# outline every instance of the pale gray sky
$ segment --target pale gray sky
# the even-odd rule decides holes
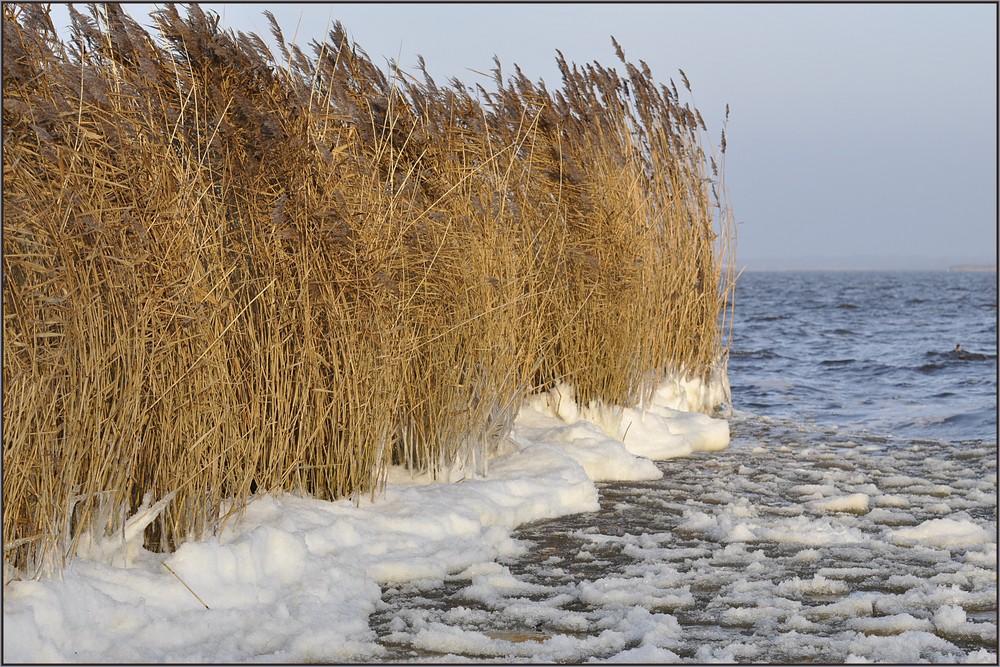
[[[559,49],[574,63],[617,64],[609,37],[614,35],[631,61],[645,60],[662,83],[683,69],[693,83],[694,99],[717,142],[726,103],[730,103],[726,179],[739,227],[738,262],[751,268],[943,268],[959,262],[996,263],[997,232],[997,4],[718,5],[694,4],[382,4],[206,3],[201,6],[223,15],[222,26],[270,37],[263,9],[274,12],[288,39],[303,45],[323,37],[332,21],[340,19],[354,40],[379,64],[392,57],[405,68],[413,68],[420,53],[439,84],[454,76],[474,82],[474,70],[489,71],[495,53],[508,71],[516,62],[531,79],[543,78],[551,89],[559,82],[554,50]],[[150,4],[129,8],[144,26]],[[60,5],[55,16],[68,16]]]

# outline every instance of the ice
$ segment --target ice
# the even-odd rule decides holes
[[[841,525],[831,520],[817,520],[806,517],[793,517],[770,522],[767,526],[760,526],[756,532],[761,538],[776,542],[800,544],[815,546],[841,544],[864,544],[870,539],[859,529]]]
[[[794,597],[824,595],[845,594],[850,591],[850,587],[842,581],[828,578],[819,573],[808,580],[803,580],[798,577],[778,583],[776,590],[781,595]]]
[[[880,508],[872,509],[868,514],[868,519],[874,522],[888,526],[914,525],[919,522],[912,513],[896,511]]]
[[[965,562],[975,565],[988,566],[992,566],[995,570],[997,563],[997,550],[986,550],[981,552],[973,551],[967,552],[964,557]]]
[[[793,486],[789,490],[791,493],[802,496],[802,500],[811,500],[834,495],[838,492],[837,486],[828,484],[802,484]]]
[[[603,663],[628,664],[657,664],[676,663],[681,661],[681,658],[675,653],[667,649],[650,645],[643,645],[638,647],[625,650],[610,657],[599,661]]]
[[[752,657],[758,653],[757,649],[751,645],[740,643],[733,643],[723,647],[715,647],[705,646],[699,647],[695,656],[696,662],[703,664],[734,664],[738,663],[741,656],[746,657]]]
[[[659,571],[647,570],[639,577],[607,577],[583,583],[579,586],[579,599],[587,605],[608,607],[617,606],[661,610],[672,610],[693,605],[694,599],[687,587],[671,587],[670,583],[678,578],[670,576],[671,568],[660,568]]]
[[[596,480],[654,480],[663,474],[650,459],[628,451],[658,437],[659,448],[644,446],[652,455],[673,456],[725,447],[730,437],[726,421],[678,412],[677,408],[700,407],[719,392],[692,382],[670,381],[643,414],[574,403],[570,386],[561,386],[527,404],[517,420],[508,449],[491,463],[489,479],[467,477],[467,471],[454,471],[455,484],[436,483],[393,469],[385,495],[376,502],[324,502],[291,494],[253,498],[240,517],[204,540],[185,543],[170,555],[143,551],[138,537],[170,499],[144,503],[116,537],[84,538],[82,551],[59,580],[9,582],[4,589],[4,660],[22,661],[172,662],[313,661],[352,661],[376,659],[385,652],[368,621],[382,603],[383,587],[404,586],[411,590],[434,589],[458,576],[468,581],[461,594],[472,603],[508,607],[529,620],[581,627],[581,620],[560,609],[532,603],[507,605],[512,596],[531,596],[540,588],[516,578],[495,560],[519,556],[524,548],[509,533],[526,522],[597,510]],[[425,619],[410,644],[459,655],[549,655],[553,659],[575,659],[595,653],[669,655],[647,641],[669,623],[641,606],[676,607],[691,600],[683,587],[664,590],[651,578],[644,589],[625,591],[631,585],[611,578],[603,595],[608,605],[615,594],[635,596],[619,620],[641,613],[659,620],[627,650],[625,626],[608,628],[599,636],[572,642],[557,636],[541,642],[542,649]],[[611,426],[625,415],[630,420],[619,435]],[[394,622],[397,634],[413,627],[405,621]],[[472,610],[458,621],[476,617]]]
[[[325,502],[292,494],[258,497],[246,507],[240,520],[169,555],[98,541],[91,557],[74,560],[60,580],[10,582],[4,589],[4,660],[28,662],[696,662],[823,663],[832,662],[996,662],[996,529],[994,453],[984,449],[980,458],[930,443],[913,452],[772,420],[749,423],[763,433],[711,454],[730,427],[670,413],[706,393],[676,382],[642,411],[577,405],[564,384],[524,407],[506,449],[491,461],[487,479],[454,470],[449,485],[393,469],[385,495],[377,500]]]
[[[919,485],[908,489],[908,493],[915,495],[921,495],[937,497],[947,497],[951,495],[952,491],[948,486],[942,485]]]
[[[909,507],[909,501],[903,496],[891,494],[883,494],[874,498],[874,504],[880,507],[905,508]]]
[[[869,593],[853,594],[836,602],[812,607],[806,616],[812,620],[831,618],[852,618],[860,616],[870,616],[873,612],[873,603],[878,599],[877,595]]]
[[[988,651],[984,649],[979,649],[969,654],[962,662],[966,664],[991,664],[996,665],[998,662],[998,657],[997,653]]]
[[[704,407],[707,394],[691,384],[667,381],[657,390],[652,404],[643,409],[629,409],[597,403],[581,406],[576,403],[572,388],[562,383],[530,400],[527,414],[518,420],[525,427],[533,415],[553,417],[570,426],[583,425],[577,429],[567,429],[565,425],[550,432],[532,433],[537,438],[593,443],[593,459],[597,462],[609,457],[605,448],[610,444],[616,448],[622,445],[633,455],[654,460],[661,460],[688,455],[696,451],[720,451],[729,444],[729,427],[726,421],[712,418],[699,412],[685,411]],[[626,477],[616,471],[594,479],[657,479],[660,473],[654,466],[646,471],[631,473],[646,476]]]
[[[862,493],[849,494],[851,495],[837,496],[822,500],[810,502],[808,506],[813,509],[830,512],[842,512],[858,514],[862,514],[867,512],[869,508],[869,496]]]
[[[658,460],[686,455],[696,451],[720,451],[729,444],[729,428],[725,421],[714,419],[700,413],[682,412],[664,407],[654,408],[647,411],[624,410],[622,417],[624,428],[621,436],[626,446],[632,453]]]
[[[997,629],[995,623],[976,623],[968,621],[966,611],[959,605],[942,605],[935,613],[933,619],[933,625],[942,635],[948,638],[975,638],[987,642],[995,643],[997,638]]]
[[[947,515],[952,513],[953,509],[950,503],[929,503],[924,506],[924,509],[929,512],[940,515]]]
[[[503,656],[509,659],[527,659],[545,661],[579,662],[584,655],[605,654],[610,660],[620,662],[637,655],[666,656],[673,653],[661,647],[675,641],[680,634],[680,629],[675,619],[669,615],[652,613],[642,608],[632,608],[607,615],[598,622],[592,624],[594,633],[588,636],[580,637],[519,629],[481,631],[463,628],[436,620],[420,619],[413,624],[418,627],[410,634],[399,632],[392,638],[406,643],[413,648],[440,653],[458,654],[480,658]]]
[[[793,556],[793,560],[805,563],[814,563],[820,561],[822,557],[821,552],[815,549],[802,549]]]
[[[462,590],[461,594],[466,599],[487,604],[496,604],[507,596],[515,595],[523,596],[546,591],[544,587],[525,582],[514,577],[507,568],[491,561],[492,569],[480,568],[480,572],[471,577],[472,583]],[[471,568],[466,571],[466,575],[475,568]]]
[[[139,508],[122,526],[121,533],[111,536],[86,532],[80,537],[77,554],[82,558],[129,567],[134,563],[142,550],[143,531],[160,515],[175,495],[174,491],[155,503],[152,502],[152,493],[147,493]],[[102,511],[106,512],[112,509],[105,507]],[[98,520],[98,524],[105,523]]]
[[[928,661],[937,663],[944,662],[944,657],[951,646],[950,642],[926,631],[914,630],[891,636],[858,634],[849,644],[850,655],[858,657],[854,662],[870,662],[874,661],[909,664]]]
[[[934,519],[923,522],[915,527],[896,530],[889,534],[889,539],[898,545],[909,545],[918,544],[942,547],[964,547],[981,544],[985,544],[996,541],[996,535],[969,520],[941,519]]]
[[[848,623],[848,628],[867,635],[884,636],[901,634],[905,632],[917,630],[927,632],[932,632],[936,626],[927,619],[918,619],[908,613],[902,613],[893,615],[878,617],[862,617],[851,619]]]
[[[827,577],[834,579],[853,581],[861,580],[873,575],[877,574],[877,570],[867,567],[827,567],[818,569],[817,574],[822,577]]]
[[[796,616],[801,607],[801,603],[778,599],[756,600],[752,606],[740,607],[732,607],[724,611],[719,619],[721,624],[726,626],[747,627],[773,627],[793,616]]]
[[[595,423],[577,419],[578,410],[572,410],[573,420],[569,422],[555,421],[551,414],[558,411],[551,407],[540,409],[538,400],[523,411],[515,426],[513,437],[518,443],[544,442],[553,447],[559,447],[562,452],[581,466],[591,480],[645,480],[658,479],[663,475],[651,460],[637,456],[630,452],[620,440],[610,437]],[[557,412],[563,416],[568,411],[564,408]]]

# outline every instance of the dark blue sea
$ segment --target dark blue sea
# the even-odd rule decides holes
[[[388,587],[370,622],[384,642],[387,661],[611,662],[724,664],[997,663],[997,278],[995,273],[915,273],[778,272],[745,274],[739,279],[728,373],[732,390],[731,445],[725,450],[658,462],[662,480],[598,484],[600,511],[522,525],[513,535],[525,548],[521,556],[499,559],[504,587],[485,597],[476,581],[459,575],[427,586]],[[430,646],[420,638],[429,630],[476,639],[464,649]]]
[[[764,415],[902,439],[917,437],[955,442],[969,440],[997,443],[997,273],[990,272],[753,272],[743,274],[738,283],[729,372],[735,410],[747,415]]]

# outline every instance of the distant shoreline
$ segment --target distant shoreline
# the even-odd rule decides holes
[[[770,268],[744,267],[740,273],[933,273],[966,272],[986,273],[997,271],[997,265],[977,264],[957,265],[946,268],[836,268],[830,267],[808,268]]]
[[[744,271],[895,271],[913,272],[918,271],[964,272],[968,271],[983,272],[997,272],[997,258],[988,254],[971,253],[967,255],[957,254],[951,256],[925,257],[890,256],[861,254],[853,255],[818,256],[759,257],[753,256],[737,257],[737,265],[742,266]]]
[[[948,271],[953,272],[997,272],[997,264],[961,264],[948,267]]]

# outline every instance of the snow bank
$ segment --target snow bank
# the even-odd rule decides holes
[[[203,541],[185,543],[174,554],[154,554],[141,549],[136,539],[90,542],[85,557],[72,560],[60,580],[10,582],[4,590],[4,662],[335,662],[377,660],[384,651],[368,623],[386,585],[402,582],[434,583],[458,574],[471,578],[468,597],[481,600],[517,583],[493,561],[524,549],[509,536],[512,529],[527,522],[598,509],[595,480],[651,480],[663,474],[651,460],[721,449],[730,441],[727,422],[679,410],[703,406],[725,391],[693,382],[670,381],[644,412],[574,404],[568,386],[535,398],[521,411],[506,451],[491,462],[489,479],[467,478],[452,484],[433,483],[392,470],[384,497],[374,503],[326,502],[292,495],[258,497],[249,503],[241,519]],[[652,641],[679,633],[673,617],[623,607],[613,623],[586,642],[598,644],[617,661],[676,659],[676,655]],[[652,582],[631,592],[623,580],[610,577],[594,583],[587,595],[615,608],[633,598],[650,601],[654,609],[690,605],[690,593],[683,588],[662,590]],[[485,635],[440,625],[423,628],[416,642],[472,655],[497,641]],[[552,636],[540,642],[511,642],[510,655],[548,656],[552,660],[571,660],[595,649]],[[157,505],[143,505],[144,514],[130,524],[141,534],[141,523],[160,510]]]
[[[583,421],[590,428],[596,426],[611,440],[621,442],[629,453],[657,461],[689,455],[697,451],[718,451],[728,447],[730,435],[728,422],[688,410],[705,408],[709,401],[719,399],[718,392],[705,390],[701,383],[673,380],[662,384],[654,397],[652,404],[643,409],[632,409],[593,403],[583,407],[577,404],[571,387],[561,384],[535,397],[529,404],[531,410],[538,414],[557,418],[570,425]]]

